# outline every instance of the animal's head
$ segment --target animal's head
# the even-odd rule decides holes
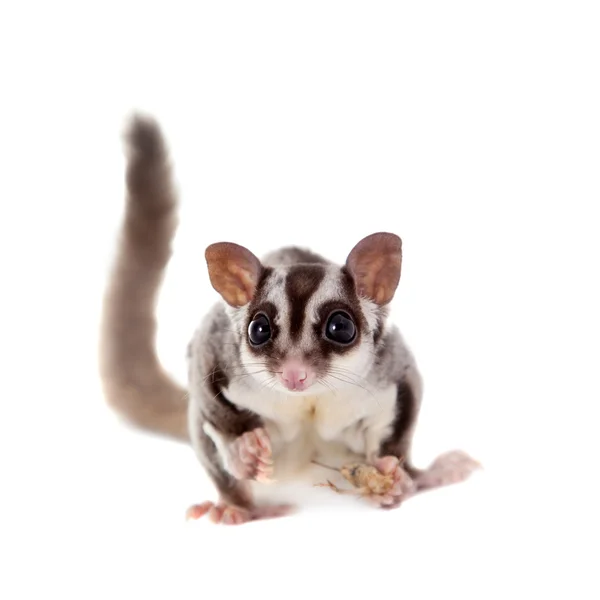
[[[239,354],[249,373],[265,386],[291,393],[316,393],[328,389],[335,390],[345,385],[363,385],[361,378],[375,359],[375,349],[382,335],[387,313],[387,306],[394,296],[401,275],[402,245],[399,237],[390,233],[375,233],[361,240],[350,252],[344,265],[312,263],[281,267],[264,266],[254,254],[242,246],[230,243],[217,243],[207,247],[206,256],[211,283],[228,305],[233,325],[241,338]]]

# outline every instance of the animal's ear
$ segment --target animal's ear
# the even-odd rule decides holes
[[[348,257],[346,263],[347,268],[354,278],[358,295],[369,299],[381,306],[390,302],[394,295],[400,279],[402,258],[402,241],[396,234],[380,232],[370,235],[363,239],[353,248]]]
[[[211,283],[214,288],[228,304],[234,307],[241,307],[249,303],[254,295],[262,269],[262,265],[257,257],[247,249],[234,243],[222,242],[208,246],[205,253]]]

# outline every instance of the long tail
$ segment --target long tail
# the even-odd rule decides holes
[[[155,349],[156,326],[155,309],[159,289],[171,252],[171,244],[177,225],[177,195],[173,184],[168,151],[158,124],[149,118],[135,116],[128,127],[125,137],[128,159],[126,178],[127,194],[124,220],[115,262],[103,304],[100,353],[100,371],[105,397],[111,407],[134,426],[181,440],[188,440],[187,417],[187,393],[161,367]]]

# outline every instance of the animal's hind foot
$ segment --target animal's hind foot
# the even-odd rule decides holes
[[[481,464],[464,452],[459,450],[455,450],[440,455],[430,466],[427,470],[419,474],[416,480],[416,483],[419,490],[426,490],[458,483],[465,481],[472,473],[481,468]]]
[[[215,503],[209,501],[190,507],[185,515],[188,520],[197,520],[207,515],[211,522],[217,524],[234,525],[238,525],[252,521],[280,517],[287,515],[293,510],[293,506],[285,505],[261,506],[260,507],[244,508],[239,507],[222,502]]]

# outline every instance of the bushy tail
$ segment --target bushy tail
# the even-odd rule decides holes
[[[172,179],[168,152],[158,124],[147,117],[135,116],[128,127],[125,137],[128,159],[126,177],[127,195],[124,219],[115,262],[104,300],[101,327],[100,370],[106,400],[114,410],[135,426],[181,440],[188,440],[187,419],[187,393],[161,367],[155,349],[156,326],[155,309],[158,292],[171,252],[171,244],[177,225],[177,196]]]

